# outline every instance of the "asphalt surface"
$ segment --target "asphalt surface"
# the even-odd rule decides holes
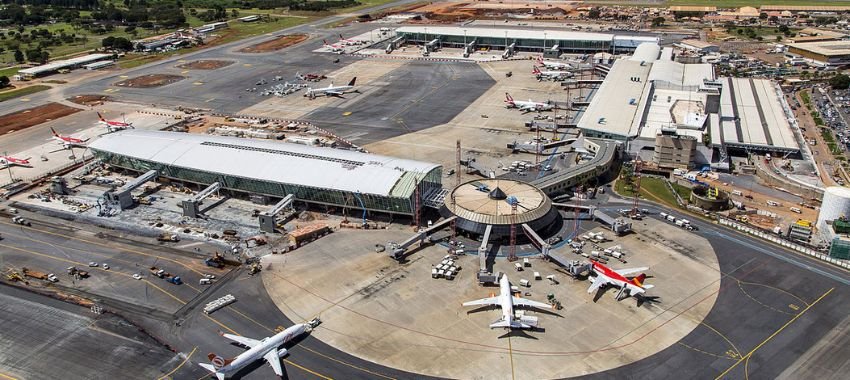
[[[124,319],[112,314],[94,314],[87,308],[67,303],[6,285],[0,285],[0,302],[3,306],[3,311],[0,315],[0,341],[4,348],[0,353],[0,377],[35,379],[58,378],[89,379],[115,379],[115,374],[122,373],[122,378],[143,379],[158,378],[164,370],[169,370],[178,365],[183,359]]]
[[[775,378],[818,342],[848,316],[846,305],[850,298],[850,276],[847,272],[807,257],[693,217],[686,216],[699,230],[694,233],[708,240],[717,254],[722,274],[720,292],[715,304],[706,318],[697,328],[676,344],[646,359],[602,373],[594,374],[589,378],[672,378],[711,379]],[[603,201],[603,208],[614,210],[632,204],[613,199]],[[643,203],[657,219],[658,212],[670,210]],[[671,247],[686,256],[688,247]],[[816,367],[822,364],[813,359],[806,366]],[[683,311],[691,305],[676,305]],[[656,289],[654,293],[661,293],[664,289]]]
[[[206,354],[212,352],[229,358],[245,351],[218,335],[220,331],[261,339],[275,334],[275,327],[285,327],[308,320],[315,316],[284,316],[266,294],[260,276],[252,277],[242,270],[227,272],[204,267],[199,254],[193,251],[180,253],[172,248],[142,243],[132,244],[116,232],[90,227],[81,230],[69,222],[39,217],[30,219],[34,224],[30,227],[23,227],[0,220],[0,262],[4,268],[26,266],[59,276],[60,282],[53,286],[68,294],[74,294],[93,299],[106,310],[129,320],[141,327],[151,338],[142,342],[163,342],[189,357],[181,366],[182,359],[174,361],[173,356],[149,358],[139,363],[157,376],[141,375],[137,378],[157,378],[166,374],[177,379],[196,379],[206,376],[206,372],[196,363],[208,361]],[[359,359],[335,349],[307,335],[294,346],[289,348],[290,354],[284,361],[289,379],[335,378],[340,379],[411,378],[418,376],[384,367]],[[26,372],[3,362],[17,363],[23,358],[0,355],[0,366],[16,370],[6,376],[30,378],[29,373],[38,374],[34,378],[52,377],[51,369],[40,369],[36,361],[27,365]],[[57,352],[72,351],[82,364],[97,362],[103,357],[101,350],[110,343],[106,341],[102,346],[91,348],[85,345],[56,346]],[[91,278],[73,282],[63,269],[70,265],[84,266],[90,261],[109,262],[111,269],[85,268],[91,271]],[[151,260],[184,278],[184,285],[173,285],[145,273]],[[237,302],[208,316],[201,311],[203,304],[227,294],[235,295]],[[275,375],[268,365],[260,364],[243,374],[246,379],[270,379]],[[197,285],[200,274],[193,271],[198,269],[217,274],[220,285],[206,288]],[[34,321],[14,334],[0,329],[0,341],[13,341],[28,330],[42,328]],[[136,379],[134,374],[113,368],[105,372],[113,377],[118,374]],[[157,350],[161,345],[144,343],[139,349]],[[128,276],[138,272],[146,274],[142,280],[135,280]],[[55,304],[45,301],[37,301],[50,308]],[[0,317],[0,326],[7,326],[6,322]],[[71,376],[75,378],[92,378],[87,376]]]
[[[377,82],[391,83],[367,94],[345,94],[346,98],[352,98],[352,102],[343,102],[343,106],[327,106],[318,109],[301,118],[333,131],[336,134],[362,145],[429,128],[447,123],[466,108],[492,86],[495,82],[479,65],[471,63],[433,62],[412,61],[376,79]]]

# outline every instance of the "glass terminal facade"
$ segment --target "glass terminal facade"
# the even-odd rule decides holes
[[[414,214],[415,196],[440,190],[442,186],[441,181],[441,166],[426,173],[406,172],[402,175],[387,196],[304,186],[291,183],[282,183],[210,172],[139,159],[104,151],[92,149],[95,156],[103,162],[118,167],[138,172],[158,171],[160,176],[205,186],[218,182],[224,189],[251,194],[264,195],[277,198],[282,198],[289,194],[295,195],[296,200],[317,204],[368,210],[386,213],[409,215]],[[369,181],[368,177],[362,181]]]

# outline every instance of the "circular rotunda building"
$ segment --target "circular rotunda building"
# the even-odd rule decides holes
[[[526,224],[544,239],[555,234],[562,227],[562,219],[549,198],[539,189],[529,184],[519,181],[503,179],[483,179],[466,182],[460,185],[447,194],[441,212],[444,217],[457,216],[457,228],[469,235],[483,235],[488,225],[492,226],[491,239],[509,238],[511,225],[516,225],[516,236],[524,236],[522,224]]]

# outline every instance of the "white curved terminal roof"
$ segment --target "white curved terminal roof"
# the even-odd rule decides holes
[[[155,131],[127,130],[105,135],[89,145],[91,150],[111,153],[173,166],[216,173],[224,175],[319,188],[388,196],[408,197],[413,191],[414,186],[427,173],[440,167],[436,164],[344,150],[309,146],[268,140],[254,140],[232,137]]]

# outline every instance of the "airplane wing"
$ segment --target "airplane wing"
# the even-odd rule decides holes
[[[283,372],[280,359],[277,349],[272,349],[264,355],[264,359],[270,364],[277,376],[283,378]]]
[[[512,299],[514,306],[534,307],[539,308],[547,309],[552,308],[552,305],[540,302],[517,297],[512,297]]]
[[[499,297],[488,297],[490,298],[485,298],[477,300],[465,302],[461,305],[465,306],[488,305],[499,305]]]
[[[323,91],[328,95],[335,96],[339,96],[343,94],[342,92],[334,90],[325,90],[327,91]]]
[[[226,338],[236,342],[247,347],[252,348],[260,343],[260,341],[255,339],[234,335],[225,333],[221,335]]]
[[[587,293],[592,293],[598,289],[598,288],[607,283],[608,283],[608,281],[605,277],[600,275],[596,277],[591,285],[588,289]]]
[[[638,268],[631,268],[625,269],[613,270],[617,273],[623,276],[627,276],[627,275],[648,270],[650,268],[646,267],[640,267]]]

